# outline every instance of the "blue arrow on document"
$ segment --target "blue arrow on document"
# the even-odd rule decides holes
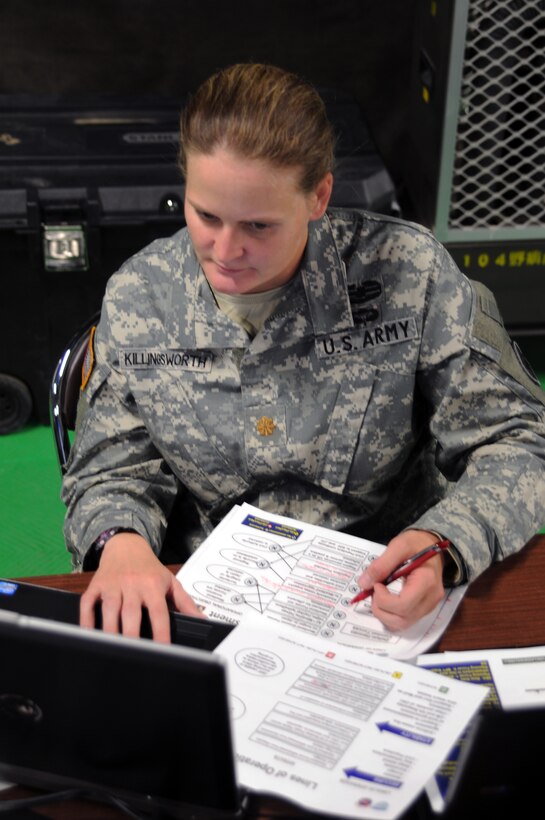
[[[344,772],[347,777],[354,777],[371,782],[393,788],[399,788],[403,785],[402,782],[388,778],[383,777],[360,771],[357,767],[345,768]]]
[[[429,736],[423,735],[397,727],[387,722],[384,722],[376,724],[380,731],[387,731],[398,735],[413,741],[430,745],[434,742],[434,738]]]

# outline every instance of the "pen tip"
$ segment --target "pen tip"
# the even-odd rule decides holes
[[[350,604],[355,604],[364,600],[371,594],[371,590],[361,590],[350,602]]]

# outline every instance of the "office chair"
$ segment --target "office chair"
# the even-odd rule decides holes
[[[65,473],[71,445],[69,431],[75,430],[76,412],[82,380],[82,366],[92,328],[97,324],[100,317],[99,310],[84,324],[72,338],[58,361],[50,387],[50,417],[61,474]]]

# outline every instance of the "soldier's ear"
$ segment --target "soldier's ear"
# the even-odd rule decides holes
[[[313,192],[310,195],[310,210],[309,221],[318,220],[323,216],[327,208],[331,196],[333,184],[333,175],[329,171],[320,181]]]

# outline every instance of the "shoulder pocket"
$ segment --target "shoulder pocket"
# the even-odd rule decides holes
[[[472,349],[495,362],[499,368],[521,385],[536,398],[541,402],[545,404],[545,394],[536,375],[517,344],[509,336],[504,326],[495,298],[490,290],[480,282],[471,281],[474,297],[471,319],[469,343]]]

